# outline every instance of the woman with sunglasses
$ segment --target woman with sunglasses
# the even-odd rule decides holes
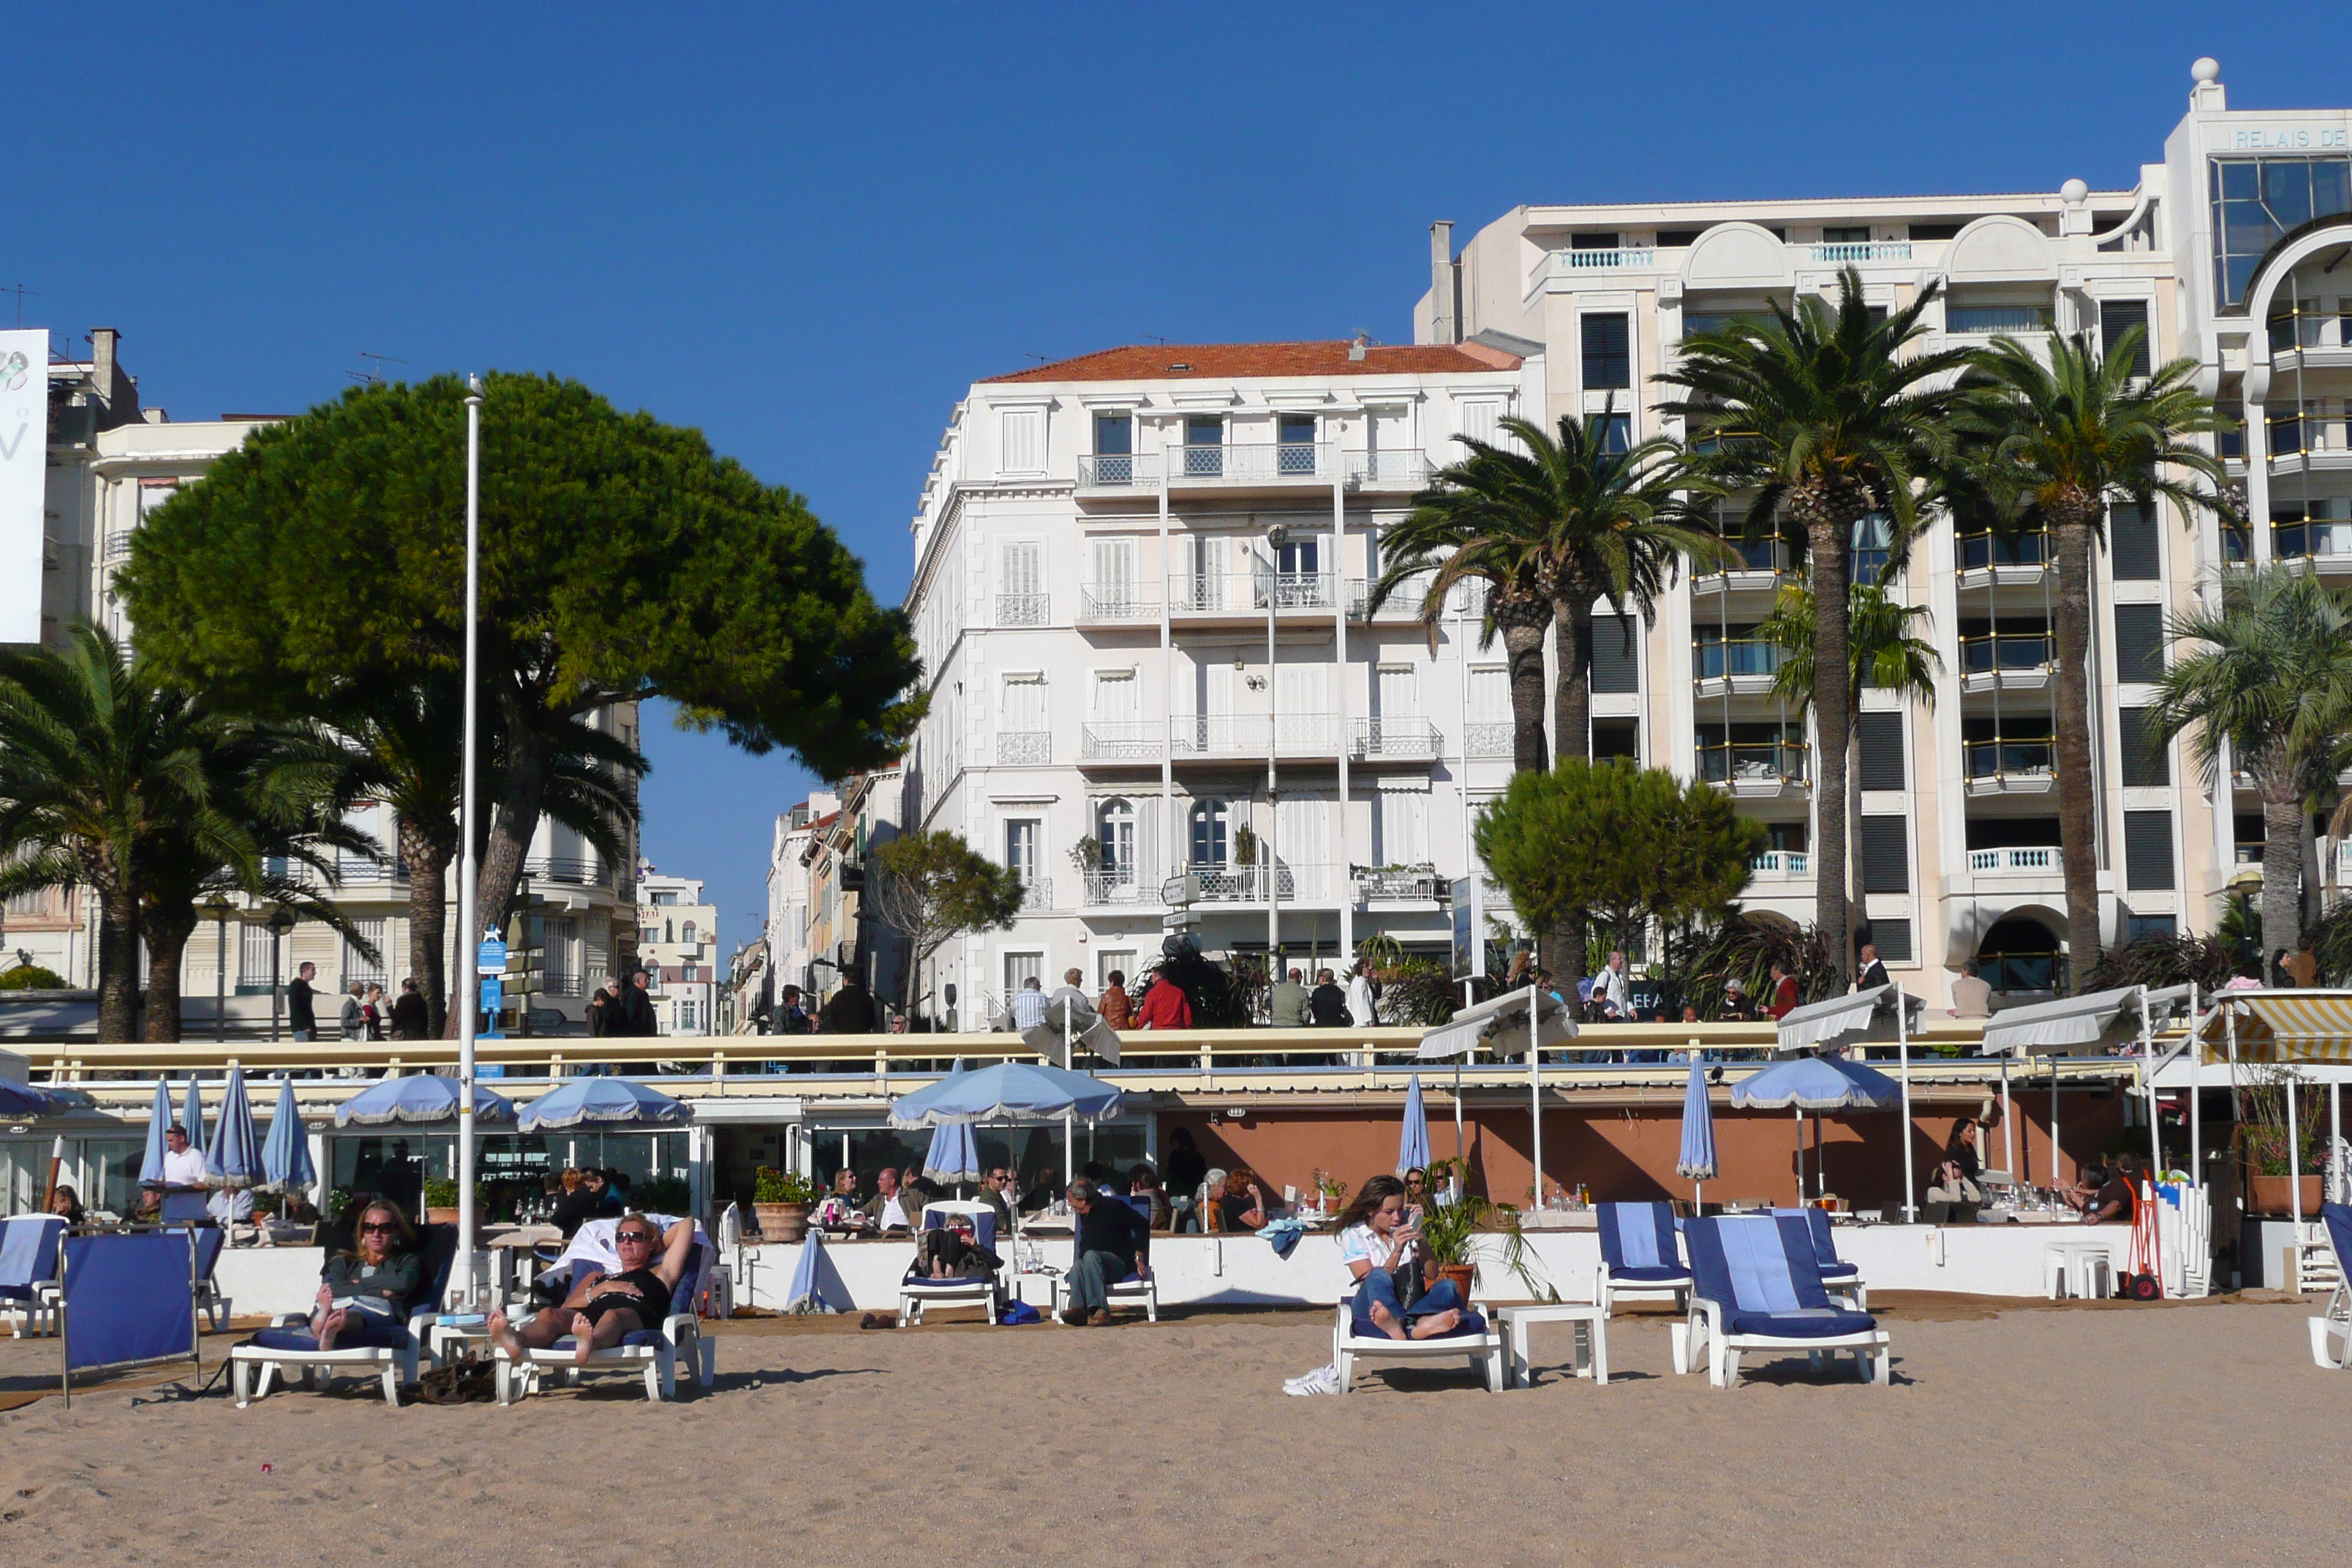
[[[617,1345],[630,1332],[656,1328],[670,1315],[673,1293],[685,1271],[695,1245],[693,1220],[677,1219],[665,1235],[644,1215],[632,1211],[623,1215],[613,1236],[621,1266],[619,1273],[589,1272],[558,1307],[535,1314],[519,1331],[511,1327],[503,1312],[493,1311],[487,1321],[491,1339],[513,1359],[523,1360],[528,1349],[546,1349],[566,1335],[575,1339],[574,1361],[584,1363],[595,1351]]]
[[[415,1249],[413,1234],[400,1210],[389,1201],[378,1199],[368,1202],[355,1219],[352,1247],[330,1258],[310,1324],[322,1352],[342,1347],[404,1348],[410,1342],[406,1324],[410,1303],[421,1286],[421,1260]]]

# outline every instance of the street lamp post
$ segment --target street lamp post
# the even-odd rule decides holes
[[[1276,610],[1280,591],[1279,551],[1288,541],[1287,526],[1277,522],[1267,531],[1267,673],[1269,721],[1267,763],[1267,794],[1269,805],[1265,859],[1268,900],[1268,986],[1280,984],[1278,819],[1278,679],[1276,643]]]
[[[272,957],[271,976],[271,1041],[280,1040],[281,1006],[283,995],[281,960],[286,935],[296,924],[295,917],[281,904],[276,906],[267,923],[272,933],[271,945]]]
[[[234,910],[225,896],[216,891],[205,906],[203,912],[216,923],[215,1044],[225,1043],[226,1003],[226,926]]]
[[[475,1296],[475,1110],[476,1037],[479,1002],[478,871],[475,846],[479,524],[479,451],[482,384],[478,376],[469,375],[467,409],[465,635],[460,824],[460,960],[462,965],[458,1077],[458,1205],[459,1254],[464,1261],[460,1299],[469,1306]]]

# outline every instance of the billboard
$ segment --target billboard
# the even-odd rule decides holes
[[[37,644],[41,638],[47,462],[48,334],[45,330],[0,331],[0,643]]]

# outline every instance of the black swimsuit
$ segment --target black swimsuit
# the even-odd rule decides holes
[[[617,1291],[595,1296],[578,1310],[588,1318],[592,1325],[600,1323],[604,1315],[625,1307],[637,1314],[641,1328],[656,1329],[670,1314],[671,1290],[653,1268],[648,1267],[608,1276],[599,1286],[623,1282],[635,1287],[641,1295],[634,1296]]]

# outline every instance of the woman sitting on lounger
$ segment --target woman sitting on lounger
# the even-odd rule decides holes
[[[1405,1223],[1406,1186],[1394,1176],[1383,1174],[1370,1177],[1340,1218],[1340,1258],[1359,1284],[1351,1309],[1354,1332],[1360,1337],[1423,1340],[1452,1333],[1467,1321],[1483,1329],[1482,1322],[1463,1311],[1458,1291],[1451,1281],[1441,1280],[1409,1309],[1401,1305],[1398,1277],[1419,1266],[1419,1228]]]
[[[422,1261],[415,1247],[415,1237],[403,1213],[388,1200],[371,1200],[355,1219],[352,1248],[330,1258],[310,1323],[320,1351],[356,1347],[403,1349],[410,1342],[407,1322],[410,1303],[422,1284]]]
[[[493,1310],[487,1322],[492,1341],[511,1358],[523,1360],[528,1350],[548,1348],[565,1336],[575,1338],[574,1361],[584,1363],[594,1352],[618,1345],[628,1333],[659,1327],[671,1313],[672,1295],[686,1269],[695,1245],[693,1220],[678,1219],[664,1237],[644,1215],[632,1211],[623,1215],[613,1237],[622,1267],[619,1273],[589,1272],[558,1307],[536,1313],[519,1332],[510,1327],[504,1313]]]

